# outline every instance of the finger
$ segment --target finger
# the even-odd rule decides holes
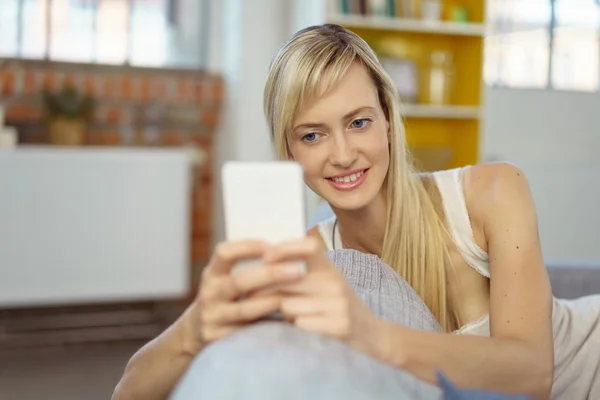
[[[209,279],[203,280],[200,287],[199,296],[201,302],[204,308],[205,306],[216,301],[221,301],[237,297],[236,290],[231,284],[229,276],[214,276]]]
[[[260,292],[261,296],[263,294],[278,293],[282,295],[305,295],[329,297],[337,297],[342,296],[347,292],[345,292],[347,284],[344,280],[340,279],[333,280],[321,274],[315,274],[313,275],[308,275],[303,279],[298,280],[294,282],[280,284]]]
[[[213,253],[210,264],[205,270],[205,275],[209,276],[214,275],[221,275],[229,273],[232,267],[239,261],[246,259],[261,258],[266,248],[266,243],[258,240],[242,240],[244,241],[224,242],[217,245]]]
[[[237,270],[229,275],[229,280],[231,287],[228,291],[236,294],[236,297],[243,296],[255,291],[281,284],[291,283],[296,281],[306,274],[305,270],[302,265],[296,262],[284,262],[272,265]]]
[[[317,315],[330,313],[334,307],[336,299],[333,299],[325,297],[291,297],[282,299],[280,309],[283,314],[296,318],[303,316]]]
[[[299,281],[295,282],[275,284],[265,288],[249,292],[246,296],[251,297],[259,297],[270,296],[275,294],[284,295],[317,295],[323,293],[327,293],[327,289],[328,285],[317,281]]]
[[[254,321],[274,312],[279,311],[281,302],[281,298],[277,296],[246,299],[235,302],[216,304],[204,311],[202,316],[203,326],[222,325],[227,325],[237,323],[246,323]]]
[[[278,285],[295,282],[305,274],[304,269],[296,263],[280,263],[278,264],[237,270],[225,276],[213,276],[203,280],[200,290],[200,298],[203,304],[205,304],[216,301],[232,301],[241,297],[246,297],[253,292],[270,287],[275,287]],[[276,291],[271,291],[265,294],[272,295]]]
[[[328,335],[330,330],[329,322],[327,317],[322,315],[309,315],[299,317],[294,320],[294,326],[298,327],[298,328],[317,333]]]
[[[286,260],[303,260],[307,261],[309,269],[313,269],[322,267],[326,267],[330,264],[326,258],[325,253],[321,244],[317,238],[310,236],[308,236],[302,239],[284,243],[269,247],[262,257],[267,262],[278,262]]]
[[[231,325],[211,326],[208,327],[203,330],[203,341],[206,343],[211,343],[222,338],[231,334],[242,327],[243,327],[243,324],[229,324]]]

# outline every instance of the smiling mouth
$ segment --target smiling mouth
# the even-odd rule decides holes
[[[366,169],[343,177],[336,177],[326,178],[334,182],[339,183],[348,183],[356,181],[358,179],[365,174],[367,170]]]

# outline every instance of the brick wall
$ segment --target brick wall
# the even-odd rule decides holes
[[[98,106],[86,136],[86,145],[115,146],[195,146],[204,150],[208,157],[207,162],[196,172],[193,199],[191,243],[193,271],[205,264],[210,253],[212,197],[212,163],[213,141],[223,96],[223,83],[220,78],[200,71],[190,71],[104,66],[95,65],[0,59],[0,102],[6,110],[6,124],[17,127],[20,145],[48,143],[48,134],[43,122],[44,112],[40,93],[45,89],[53,91],[60,90],[64,84],[72,84],[85,93],[93,96]]]

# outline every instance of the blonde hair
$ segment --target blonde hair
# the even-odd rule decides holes
[[[457,326],[455,314],[452,309],[447,282],[449,259],[444,240],[445,230],[430,193],[417,175],[407,148],[404,127],[401,120],[400,103],[394,83],[381,66],[374,52],[362,38],[341,26],[328,24],[309,27],[297,32],[280,50],[272,61],[264,93],[264,108],[275,150],[279,159],[288,159],[288,139],[294,119],[300,109],[335,85],[354,62],[360,62],[366,67],[377,89],[380,104],[389,122],[390,132],[390,161],[386,179],[387,195],[387,219],[381,258],[404,278],[424,300],[445,331],[453,331]],[[327,80],[323,79],[326,72]]]

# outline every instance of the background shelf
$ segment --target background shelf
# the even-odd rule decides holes
[[[325,21],[343,26],[361,36],[375,52],[397,87],[403,101],[402,114],[407,143],[415,159],[416,165],[424,170],[445,169],[475,164],[479,161],[479,148],[484,107],[483,88],[483,46],[486,33],[485,0],[441,0],[443,10],[439,20],[421,19],[423,0],[398,1],[387,0],[385,10],[381,9],[383,1],[359,0],[328,0]]]
[[[480,107],[476,106],[462,106],[444,105],[410,104],[404,104],[402,105],[403,111],[403,116],[407,118],[424,118],[447,119],[478,119],[482,117],[482,111]]]
[[[472,36],[485,36],[485,25],[476,23],[462,23],[439,21],[425,21],[418,19],[355,15],[332,15],[327,18],[326,22],[345,26],[366,29],[382,29],[394,31],[437,34]]]

